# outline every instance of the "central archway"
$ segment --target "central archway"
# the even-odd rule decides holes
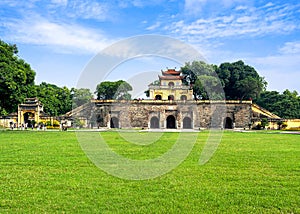
[[[173,95],[169,95],[168,98],[168,100],[174,100],[174,96]]]
[[[187,100],[187,96],[185,95],[181,95],[181,98],[179,98],[183,101]]]
[[[155,128],[159,128],[159,119],[158,118],[154,116],[154,117],[151,118],[150,123],[150,128],[153,128],[151,129]]]
[[[187,117],[186,116],[183,120],[183,129],[192,129],[192,122],[191,118]]]
[[[27,112],[23,114],[24,119],[24,123],[29,123],[27,124],[31,123],[32,119],[33,121],[35,117],[35,114],[31,112]]]
[[[112,117],[110,121],[110,127],[113,128],[119,128],[119,119],[116,117]]]
[[[175,129],[176,127],[176,121],[174,116],[173,115],[169,115],[166,120],[167,124],[167,128],[170,129]]]

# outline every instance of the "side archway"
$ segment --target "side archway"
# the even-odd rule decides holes
[[[162,100],[162,96],[160,95],[156,95],[155,98],[155,100]]]

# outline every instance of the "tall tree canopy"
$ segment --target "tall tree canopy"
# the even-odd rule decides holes
[[[72,102],[70,90],[66,87],[61,88],[53,84],[42,82],[40,85],[36,86],[37,96],[38,98],[44,106],[44,111],[52,116],[56,116],[64,114],[72,109]]]
[[[84,104],[91,100],[93,97],[93,95],[90,89],[85,88],[75,89],[77,88],[72,88],[70,92],[71,92],[71,96],[73,103],[73,108],[75,108]]]
[[[284,92],[280,94],[279,92],[275,91],[266,91],[261,94],[261,95],[255,102],[262,107],[274,113],[283,118],[300,118],[300,97],[296,91],[290,92],[292,91],[286,90]]]
[[[0,40],[0,95],[0,115],[4,115],[13,112],[17,111],[18,104],[22,103],[26,97],[33,97],[35,93],[34,78],[35,80],[35,73],[28,64],[17,56],[18,50],[16,45],[11,45],[4,42]]]
[[[130,100],[131,98],[131,94],[130,96],[129,91],[132,91],[132,87],[130,84],[123,80],[119,80],[115,82],[108,81],[100,82],[102,83],[98,84],[96,89],[97,99],[109,99],[126,100]]]
[[[215,71],[217,66],[213,65],[206,64],[205,62],[201,61],[194,61],[191,63],[189,62],[185,64],[185,66],[181,68],[182,74],[185,75],[184,82],[185,84],[189,85],[193,88],[194,98],[197,99],[222,99],[226,98],[224,97],[222,85]]]
[[[255,98],[259,97],[260,93],[265,90],[267,84],[263,77],[260,77],[256,70],[252,67],[244,64],[242,60],[232,63],[222,63],[216,70],[219,77],[222,82],[227,99],[246,99]]]

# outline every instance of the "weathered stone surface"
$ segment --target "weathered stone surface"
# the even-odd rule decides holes
[[[157,119],[159,124],[157,128],[166,128],[173,125],[171,123],[175,122],[175,128],[182,129],[185,124],[185,127],[197,129],[202,128],[222,128],[226,127],[239,128],[246,128],[251,122],[252,113],[251,108],[252,103],[249,101],[242,102],[232,101],[216,101],[212,102],[206,101],[164,101],[142,100],[140,101],[94,101],[89,105],[74,114],[73,117],[86,117],[89,124],[97,124],[98,127],[133,128],[137,127],[142,128],[151,128],[155,123]],[[112,126],[112,120],[113,122],[116,126]]]

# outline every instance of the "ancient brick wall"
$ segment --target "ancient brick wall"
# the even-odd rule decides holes
[[[187,102],[163,101],[146,101],[128,101],[118,102],[114,101],[108,102],[97,102],[93,103],[88,107],[79,112],[75,116],[86,117],[90,123],[95,123],[100,127],[111,127],[112,120],[118,128],[132,128],[136,127],[143,128],[149,128],[154,125],[150,123],[153,117],[158,121],[158,128],[167,128],[168,123],[175,123],[175,128],[182,128],[192,126],[190,127],[195,129],[204,128],[220,128],[225,127],[225,123],[232,123],[228,124],[228,127],[237,128],[246,128],[251,121],[251,116],[252,114],[250,102],[230,102],[226,102],[192,101]]]

